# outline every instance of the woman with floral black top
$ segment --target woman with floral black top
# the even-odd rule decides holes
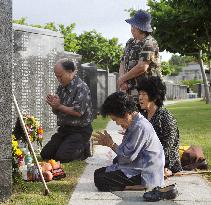
[[[164,149],[165,157],[165,168],[169,169],[174,173],[182,170],[182,168],[179,156],[179,132],[176,120],[170,112],[166,108],[162,107],[166,92],[166,86],[159,77],[152,76],[150,77],[146,77],[142,79],[139,83],[138,87],[139,95],[139,104],[141,109],[141,113],[150,121],[158,136]]]

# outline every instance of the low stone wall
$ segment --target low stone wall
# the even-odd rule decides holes
[[[200,83],[198,83],[194,85],[194,90],[193,88],[194,92],[196,92],[198,97],[200,98],[204,98],[205,97],[205,93],[204,84]],[[211,94],[211,82],[209,85],[209,90]]]
[[[187,86],[185,85],[174,84],[172,83],[166,82],[166,98],[169,99],[186,99],[187,97]]]

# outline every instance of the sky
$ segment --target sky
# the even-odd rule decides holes
[[[54,22],[55,24],[59,24],[70,25],[71,23],[75,23],[76,27],[74,31],[78,34],[84,31],[89,31],[94,29],[105,37],[108,38],[116,37],[123,46],[126,42],[131,36],[130,25],[125,22],[125,19],[129,18],[129,13],[125,9],[133,8],[136,9],[147,9],[146,0],[13,0],[13,19],[19,19],[26,16],[28,24],[44,24],[50,22]],[[164,52],[161,55],[162,60],[168,60],[171,56],[171,54]]]

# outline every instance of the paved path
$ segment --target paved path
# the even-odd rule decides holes
[[[146,202],[144,202],[142,197],[144,192],[138,191],[126,191],[110,193],[111,192],[98,192],[93,182],[93,174],[95,169],[108,165],[112,163],[112,159],[115,155],[113,151],[106,147],[96,145],[94,155],[92,158],[88,158],[87,161],[88,164],[77,185],[75,189],[69,202],[69,205],[134,205],[138,204],[155,205],[211,205],[211,186],[207,182],[207,181],[198,176],[191,176],[173,177],[167,180],[166,181],[166,185],[171,184],[176,182],[178,186],[179,196],[173,201]],[[117,133],[120,128],[114,122],[110,121],[106,129],[111,135],[114,140],[118,145],[121,141],[121,135]]]
[[[198,101],[203,99],[201,98],[196,98],[194,99],[186,99],[176,100],[164,101],[164,105],[167,106],[173,104],[180,103],[181,102],[185,102]]]

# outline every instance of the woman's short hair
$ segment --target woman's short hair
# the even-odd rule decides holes
[[[146,77],[142,77],[139,79],[137,88],[138,92],[143,91],[147,93],[150,101],[154,101],[155,104],[160,107],[163,105],[163,101],[165,100],[166,90],[166,86],[164,82],[162,81],[160,77],[156,76],[144,76]]]
[[[123,118],[125,115],[125,113],[130,113],[130,114],[137,110],[137,108],[135,102],[131,99],[129,99],[128,95],[123,92],[119,92],[121,91],[117,92],[116,92],[108,96],[104,102],[101,108],[101,113],[103,117],[106,117],[108,115],[113,115],[117,117]]]

